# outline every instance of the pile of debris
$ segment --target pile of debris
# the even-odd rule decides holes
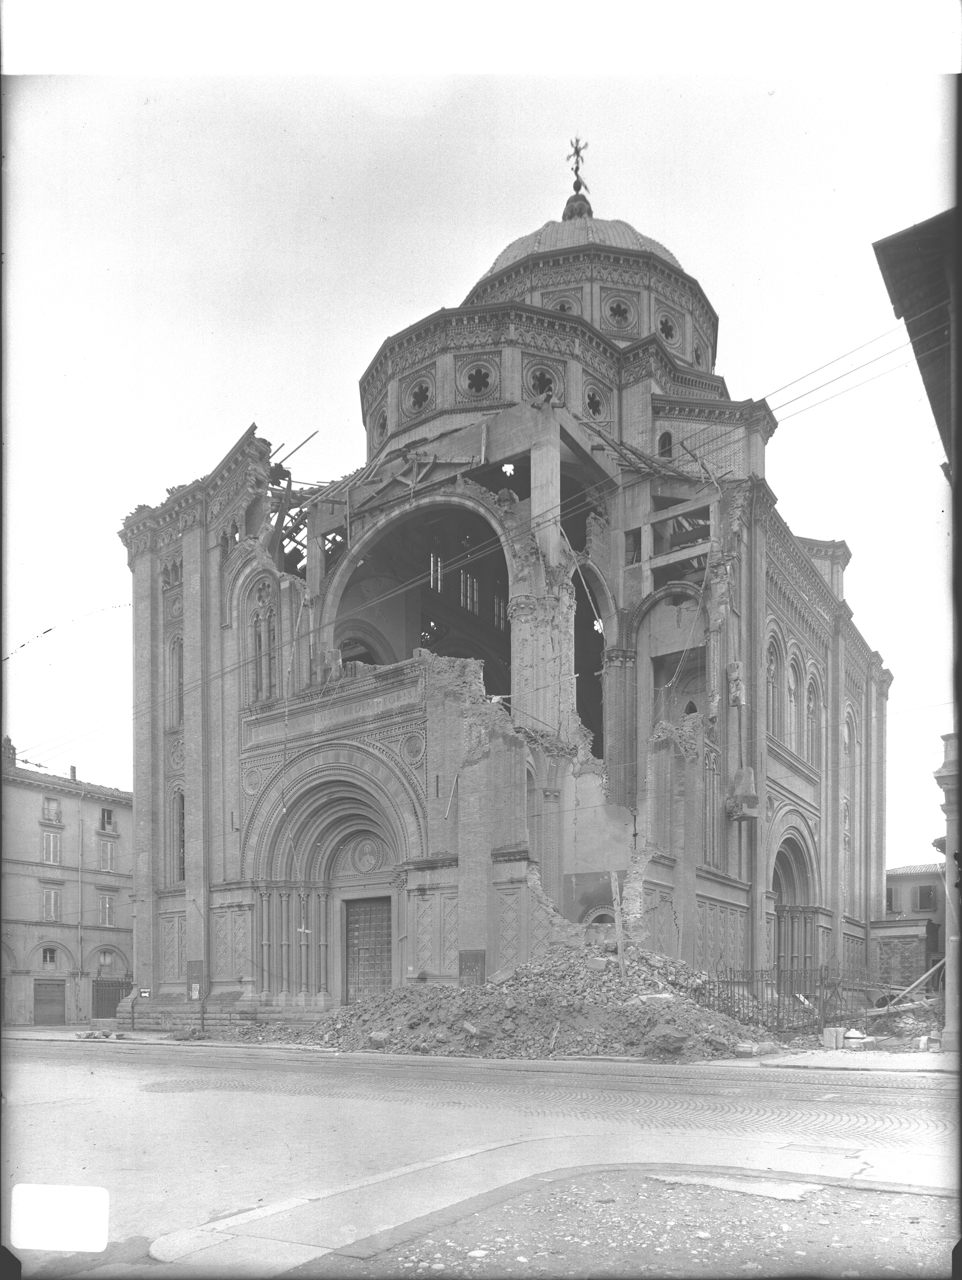
[[[484,985],[463,988],[451,985],[417,983],[394,989],[381,997],[334,1009],[311,1026],[287,1027],[262,1023],[235,1029],[233,1036],[241,1040],[302,1042],[347,1051],[367,1049],[446,1056],[536,1059],[596,1055],[683,1062],[734,1056],[736,1044],[769,1039],[762,1029],[745,1027],[723,1013],[703,1009],[691,995],[708,979],[682,962],[649,952],[628,941],[624,949],[624,978],[612,944],[580,947],[553,946],[543,958],[496,976]]]
[[[907,1052],[918,1051],[920,1038],[927,1037],[932,1041],[940,1042],[942,1028],[944,1024],[944,1005],[940,997],[916,1002],[911,1008],[901,1008],[896,1004],[879,1014],[869,1010],[870,1016],[863,1018],[853,1025],[879,1040],[878,1048],[886,1048],[890,1052]]]

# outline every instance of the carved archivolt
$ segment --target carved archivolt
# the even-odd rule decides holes
[[[242,877],[263,880],[288,879],[307,872],[305,860],[320,846],[327,848],[341,830],[341,839],[360,824],[394,850],[399,861],[426,856],[425,834],[426,824],[422,797],[397,763],[392,768],[388,759],[372,745],[356,741],[335,741],[304,751],[274,772],[252,805],[241,841]]]

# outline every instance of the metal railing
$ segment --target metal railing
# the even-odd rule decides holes
[[[704,1007],[724,1013],[745,1025],[764,1027],[774,1032],[801,1031],[821,1032],[824,1026],[853,1022],[874,1006],[883,990],[873,975],[864,971],[845,971],[829,964],[814,968],[749,970],[721,969],[690,993]]]

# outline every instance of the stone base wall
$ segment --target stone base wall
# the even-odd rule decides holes
[[[194,1030],[214,1035],[241,1025],[250,1025],[257,1021],[257,1009],[251,1006],[211,999],[206,1001],[163,1001],[152,999],[127,997],[117,1008],[116,1030],[131,1031],[179,1031]]]

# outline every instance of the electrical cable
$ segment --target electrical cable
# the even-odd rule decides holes
[[[847,371],[823,382],[805,392],[786,400],[780,405],[772,407],[772,412],[778,414],[787,406],[814,393],[875,363],[897,353],[914,344],[907,342],[858,365]],[[923,354],[930,355],[944,347],[937,347]],[[938,330],[930,330],[927,334],[921,335],[921,337],[929,336]],[[940,325],[938,331],[944,331],[946,325]]]
[[[907,330],[908,324],[913,323],[934,311],[945,307],[946,303],[940,302],[911,317],[905,318],[892,328],[881,333],[873,338],[794,379],[764,396],[765,400],[830,366],[899,330]],[[911,341],[921,340],[916,338]]]
[[[557,509],[561,518],[569,518],[592,511],[597,504],[590,496],[593,490],[600,490],[608,483],[607,479],[586,487],[583,492],[584,496],[580,502],[570,507],[567,513],[563,512],[564,502],[544,514],[543,518],[544,524],[553,523],[556,518],[555,511]],[[502,549],[500,538],[495,534],[486,546],[483,542],[478,548],[471,549],[464,557],[456,558],[449,567],[456,569]],[[365,607],[375,604],[383,603],[398,595],[403,594],[417,586],[425,585],[430,575],[426,573],[400,585],[392,591],[384,593],[373,601],[366,602]],[[241,659],[237,663],[222,670],[219,675],[229,674],[241,669],[249,663],[250,659]],[[144,711],[150,710],[151,700],[146,700],[139,709],[136,704],[132,710],[134,721]],[[627,487],[635,487],[648,482],[650,476],[643,476],[622,485],[622,492]],[[723,434],[741,434],[743,427],[729,429]],[[719,449],[701,450],[701,458],[709,456]],[[56,740],[48,740],[33,745],[42,747]],[[187,687],[193,691],[198,682],[196,681]],[[310,501],[321,499],[323,495],[316,495]],[[536,531],[539,525],[536,520],[532,531]],[[200,683],[205,680],[212,677],[200,677]],[[112,606],[110,608],[129,607],[128,604],[123,606]],[[69,741],[76,741],[76,734]],[[807,411],[803,408],[796,413]],[[49,753],[41,749],[40,753]],[[846,393],[842,391],[838,395]],[[32,746],[27,750],[33,750]]]

